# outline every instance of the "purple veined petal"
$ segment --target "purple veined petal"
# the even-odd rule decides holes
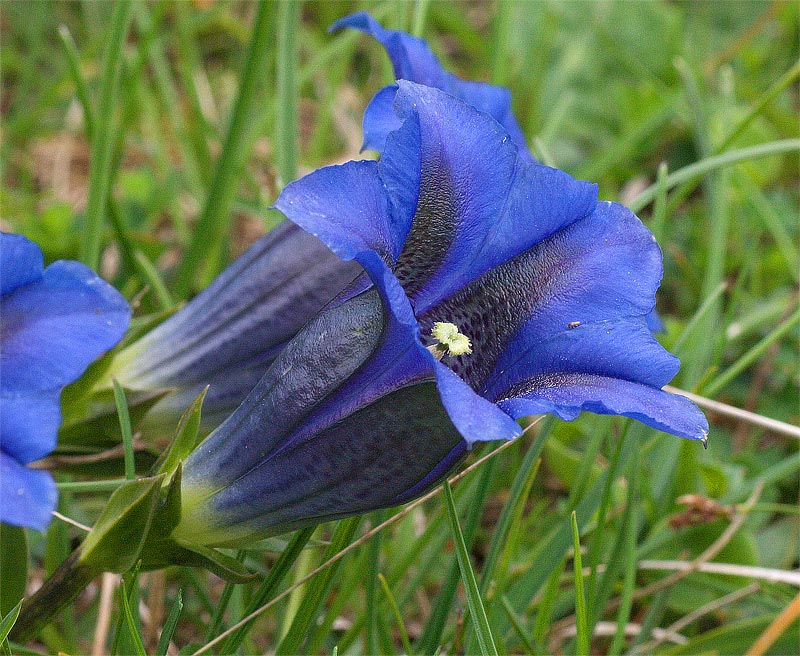
[[[473,342],[473,355],[447,360],[447,364],[478,390],[494,370],[502,371],[532,344],[536,344],[583,324],[601,321],[605,322],[644,315],[653,307],[655,293],[662,275],[661,253],[652,235],[632,212],[618,204],[599,202],[591,215],[570,225],[533,246],[529,250],[494,268],[418,318],[425,334],[436,321],[455,322]]]
[[[487,397],[495,399],[515,396],[508,391],[525,384],[526,380],[539,374],[566,373],[587,373],[633,381],[659,389],[673,378],[679,369],[679,360],[663,348],[648,329],[642,317],[579,325],[571,329],[565,327],[564,331],[540,342],[533,341],[504,355],[489,380],[485,383],[483,391]]]
[[[478,442],[510,439],[520,434],[519,426],[487,399],[480,396],[466,383],[436,359],[422,344],[419,325],[404,291],[393,274],[381,259],[371,252],[366,251],[356,256],[375,284],[384,303],[387,324],[384,328],[381,345],[362,368],[326,402],[326,407],[336,408],[336,416],[327,411],[319,418],[313,412],[304,424],[299,437],[312,435],[324,426],[352,413],[393,389],[425,380],[435,380],[439,396],[449,418],[469,447]]]
[[[207,288],[180,310],[119,355],[115,375],[122,384],[133,389],[176,388],[177,392],[159,402],[150,413],[150,421],[156,423],[161,415],[164,419],[180,416],[180,403],[188,404],[206,385],[211,385],[204,403],[204,424],[216,425],[243,400],[286,343],[323,307],[362,272],[357,264],[343,261],[312,235],[287,220],[260,239],[218,276]]]
[[[0,402],[2,406],[0,413],[0,442],[3,452],[14,458],[21,464],[26,464],[42,458],[51,452],[56,446],[58,428],[61,422],[60,397],[60,388],[48,390],[14,391],[0,390]]]
[[[52,476],[49,472],[29,469],[21,465],[4,451],[0,451],[0,522],[16,526],[26,527],[44,531],[49,523],[56,506],[58,493]]]
[[[704,441],[708,434],[708,422],[704,415],[693,403],[683,396],[671,394],[657,388],[635,382],[601,375],[578,373],[551,373],[535,375],[523,386],[514,391],[515,396],[500,401],[498,405],[515,418],[533,414],[552,413],[564,420],[571,421],[584,411],[600,414],[619,415],[634,419],[659,430],[689,439]]]
[[[577,326],[538,344],[532,343],[526,351],[518,353],[515,361],[488,381],[485,393],[513,416],[542,412],[552,412],[561,418],[571,420],[584,410],[602,414],[617,414],[634,418],[648,425],[682,437],[703,440],[708,433],[708,425],[701,411],[686,399],[661,391],[661,387],[670,381],[678,370],[679,362],[654,339],[643,318]]]
[[[61,387],[76,380],[91,362],[118,342],[127,328],[130,318],[130,309],[124,298],[114,289],[83,264],[71,261],[58,261],[46,268],[41,279],[17,288],[2,298],[3,326],[0,368],[3,372],[1,387],[3,391],[21,391],[44,390]]]
[[[436,89],[400,81],[395,108],[405,121],[402,129],[391,134],[380,164],[381,177],[390,193],[398,189],[408,189],[410,180],[397,178],[399,172],[407,173],[411,168],[410,152],[418,153],[420,173],[416,213],[394,270],[409,295],[418,315],[490,269],[526,250],[549,235],[588,215],[597,205],[597,185],[576,180],[561,171],[522,160],[507,134],[497,122],[466,104]],[[412,196],[408,196],[393,204],[407,206]]]
[[[0,295],[4,295],[23,285],[40,278],[43,271],[43,257],[38,245],[21,235],[5,233],[0,233]]]
[[[359,12],[338,20],[328,30],[333,31],[344,28],[357,29],[373,37],[385,48],[394,68],[395,77],[442,90],[487,114],[500,123],[520,150],[520,156],[527,161],[534,161],[528,149],[524,135],[512,111],[510,90],[486,83],[463,80],[443,69],[438,59],[424,40],[403,32],[385,29],[366,12]],[[365,147],[382,151],[388,134],[392,131],[391,123],[383,119],[389,116],[388,107],[392,101],[390,92],[384,88],[365,111],[364,119]]]

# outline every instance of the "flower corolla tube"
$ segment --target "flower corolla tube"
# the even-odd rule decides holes
[[[0,467],[0,522],[43,530],[48,525],[57,500],[57,491],[52,474],[25,466],[48,455],[55,448],[58,428],[61,422],[60,395],[63,387],[77,379],[96,358],[114,346],[123,336],[128,326],[131,312],[127,302],[114,288],[83,264],[73,261],[58,261],[45,268],[39,246],[20,235],[0,233]]]
[[[708,429],[705,417],[688,399],[662,391],[680,365],[654,338],[645,324],[662,274],[661,252],[653,237],[633,213],[621,205],[597,200],[596,186],[529,160],[495,119],[441,90],[400,80],[393,102],[400,127],[388,135],[380,162],[360,161],[322,168],[285,187],[275,206],[343,259],[357,261],[366,272],[291,340],[239,408],[190,455],[184,464],[181,520],[173,534],[179,540],[210,545],[233,545],[307,525],[403,503],[431,488],[456,466],[475,443],[519,436],[518,417],[547,412],[569,421],[584,411],[627,416],[681,437],[704,440]],[[432,334],[463,338],[457,352],[442,348]]]
[[[284,222],[260,239],[184,307],[120,353],[113,363],[113,375],[126,389],[137,390],[173,389],[148,412],[147,422],[154,426],[172,426],[186,406],[209,384],[203,407],[203,425],[210,427],[218,425],[237,407],[261,378],[282,348],[299,330],[362,271],[358,263],[342,261],[317,239],[291,222]]]

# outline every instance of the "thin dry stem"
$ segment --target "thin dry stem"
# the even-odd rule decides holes
[[[120,579],[119,574],[109,573],[103,573],[101,581],[101,586],[99,606],[95,632],[92,647],[91,656],[103,656],[106,650],[105,648],[110,624],[114,593]]]
[[[677,633],[698,619],[710,613],[714,612],[751,594],[760,590],[761,585],[754,582],[740,589],[711,601],[696,609],[679,619],[664,630],[664,634],[660,635],[653,631],[653,640],[639,646],[636,651],[650,653],[666,639],[666,634],[674,632]]]
[[[800,439],[800,428],[793,425],[745,410],[680,389],[665,385],[663,389],[671,393],[687,397],[700,407],[715,413],[763,428],[782,435]]]

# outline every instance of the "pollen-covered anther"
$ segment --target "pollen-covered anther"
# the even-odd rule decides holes
[[[435,357],[439,360],[445,355],[456,356],[471,354],[472,351],[470,339],[465,335],[461,333],[456,325],[448,322],[435,322],[431,331],[431,335],[438,343],[430,345],[428,348]]]

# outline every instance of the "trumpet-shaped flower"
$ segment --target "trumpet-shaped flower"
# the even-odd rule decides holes
[[[532,161],[523,133],[513,113],[510,91],[506,88],[484,83],[461,79],[443,69],[438,59],[425,41],[401,31],[388,30],[384,28],[366,12],[357,12],[335,22],[328,30],[333,31],[344,28],[353,28],[368,34],[377,40],[386,50],[394,69],[395,77],[442,90],[489,115],[501,124],[513,142],[518,146],[520,158]],[[397,91],[397,85],[390,85],[376,94],[365,111],[363,122],[365,148],[383,152],[387,136],[401,125],[402,120],[393,109],[394,98]]]
[[[652,336],[645,323],[662,273],[660,251],[652,235],[627,208],[596,199],[596,187],[526,159],[498,122],[452,96],[432,88],[400,80],[394,103],[401,127],[389,135],[380,162],[363,161],[323,168],[286,187],[276,205],[287,217],[316,236],[341,258],[358,261],[370,278],[330,305],[289,343],[245,401],[184,463],[182,516],[175,537],[207,544],[229,544],[407,501],[439,482],[476,442],[514,438],[520,431],[516,417],[548,412],[570,421],[583,411],[627,416],[685,438],[706,439],[707,420],[691,402],[660,389],[677,373],[678,363]],[[460,345],[454,352],[437,346],[435,336]]]
[[[30,469],[26,465],[45,456],[55,448],[61,416],[59,404],[61,389],[78,378],[90,363],[121,340],[130,320],[130,308],[122,296],[86,266],[75,261],[58,261],[44,269],[42,253],[37,245],[20,235],[0,233],[0,453],[0,520],[5,523],[43,530],[48,524],[57,499],[55,483],[48,472]]]
[[[362,269],[355,263],[342,260],[312,236],[288,221],[261,239],[227,269],[210,286],[171,317],[116,357],[112,374],[128,389],[143,391],[170,389],[174,390],[147,413],[147,426],[173,425],[185,407],[206,385],[210,386],[204,402],[203,423],[206,428],[216,427],[234,410],[256,384],[285,344],[323,307],[352,281]],[[492,116],[504,126],[526,159],[530,159],[521,130],[512,112],[510,92],[505,88],[460,79],[444,70],[425,42],[403,32],[385,30],[363,11],[344,18],[332,25],[331,30],[350,27],[369,33],[386,47],[398,77],[442,89]],[[365,147],[383,150],[387,134],[401,125],[392,105],[397,85],[379,91],[365,113]]]

